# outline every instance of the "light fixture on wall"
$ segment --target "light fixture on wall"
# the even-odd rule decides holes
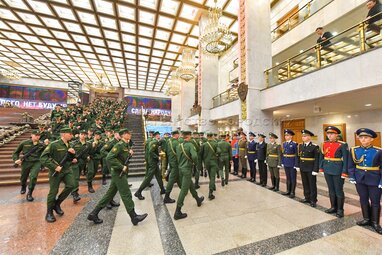
[[[117,89],[110,84],[109,84],[103,79],[107,78],[103,76],[103,73],[102,73],[97,74],[99,80],[98,82],[86,83],[85,84],[89,89],[90,90],[100,93],[106,93],[115,92],[116,90]]]
[[[178,74],[176,70],[175,69],[172,73],[171,77],[172,78],[167,81],[167,87],[168,87],[165,93],[168,96],[175,96],[180,94],[181,84],[181,80],[180,82]]]
[[[179,75],[179,77],[187,82],[195,78],[196,77],[195,68],[195,51],[189,48],[184,48],[182,54],[182,62],[177,71]]]
[[[220,22],[220,18],[222,17],[222,9],[217,6],[217,0],[214,0],[214,7],[209,9],[208,18],[206,26],[203,28],[202,33],[200,37],[200,41],[201,47],[205,53],[216,55],[220,56],[229,49],[233,41],[232,34],[228,27]]]

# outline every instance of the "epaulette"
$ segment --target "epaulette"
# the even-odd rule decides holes
[[[346,142],[342,141],[336,141],[342,144],[346,144]]]
[[[354,147],[350,147],[353,149],[359,148],[361,146],[352,146]]]
[[[373,148],[375,148],[379,150],[382,150],[382,148],[381,147],[373,146]]]

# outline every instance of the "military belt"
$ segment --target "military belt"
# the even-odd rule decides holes
[[[343,161],[343,159],[341,158],[330,158],[326,157],[323,159],[330,161]]]
[[[301,157],[300,159],[302,160],[309,161],[313,161],[316,159],[314,158],[305,158]]]
[[[279,156],[276,154],[270,154],[267,156],[272,157],[278,158],[277,157]]]
[[[248,154],[255,154],[257,152],[255,151],[248,151]]]
[[[294,157],[297,155],[295,154],[285,154],[282,156],[287,157],[291,157],[289,158]]]
[[[247,150],[244,148],[239,148],[239,150]]]
[[[380,169],[379,165],[378,167],[372,167],[362,166],[356,165],[356,168],[361,170],[368,171],[376,171],[380,170]]]

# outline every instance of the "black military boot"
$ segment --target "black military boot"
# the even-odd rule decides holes
[[[201,206],[203,201],[204,201],[204,196],[199,196],[201,197],[196,198],[197,206],[200,207]]]
[[[103,223],[103,220],[98,217],[98,213],[103,209],[101,208],[96,207],[88,216],[87,218],[89,221],[93,221],[95,224],[99,224]]]
[[[56,219],[53,213],[53,208],[48,208],[47,211],[46,218],[45,218],[47,222],[52,223],[56,221]]]
[[[331,206],[332,207],[326,210],[325,209],[325,213],[330,213],[328,214],[336,213],[337,211],[337,200],[335,195],[330,195],[329,193],[329,195]]]
[[[337,208],[336,217],[340,218],[344,217],[344,203],[345,199],[344,197],[342,198],[337,198]]]
[[[289,197],[292,198],[296,197],[295,196],[296,182],[294,183],[289,184],[291,185],[291,189]]]
[[[75,203],[79,201],[80,199],[81,201],[81,197],[79,195],[77,191],[73,191],[75,192],[72,192],[73,199],[73,203]]]
[[[60,206],[60,204],[63,202],[60,200],[56,200],[55,204],[53,208],[53,209],[57,214],[61,216],[64,215],[64,210],[63,212]]]
[[[147,186],[150,188],[155,185],[152,183],[151,183]]]
[[[272,177],[271,179],[272,185],[272,187],[267,188],[270,190],[274,190],[275,188],[275,177]]]
[[[220,179],[220,175],[218,170],[216,174],[217,174],[217,179]]]
[[[164,187],[162,187],[160,193],[161,195],[166,194],[166,191]]]
[[[33,191],[33,189],[29,189],[27,195],[26,199],[28,200],[26,201],[32,202],[34,199],[32,195]]]
[[[280,191],[279,190],[280,178],[275,178],[275,187],[273,191],[276,192]]]
[[[204,177],[207,177],[207,170],[204,170]]]
[[[196,180],[195,183],[194,187],[195,185],[195,189],[199,189],[200,188],[199,181],[200,180]]]
[[[182,219],[187,217],[187,214],[186,213],[182,213],[181,211],[181,207],[177,206],[176,209],[174,216],[174,219],[177,220]]]
[[[121,204],[117,202],[112,199],[110,202],[110,205],[113,207],[119,207],[120,205]]]
[[[106,176],[104,173],[102,176],[102,185],[106,185],[107,184],[106,180]]]
[[[382,234],[382,229],[380,225],[380,218],[381,208],[379,207],[371,207],[371,225],[378,234]]]
[[[221,178],[221,186],[224,187],[225,186],[225,182],[224,178]]]
[[[237,171],[233,171],[235,172],[232,174],[237,176],[238,174],[238,172]]]
[[[20,194],[25,194],[26,192],[26,185],[22,185],[21,187]]]
[[[215,199],[215,196],[213,194],[213,190],[209,190],[209,198],[208,196],[209,200],[211,200]]]
[[[139,190],[133,195],[136,197],[140,200],[144,200],[146,198],[144,197],[143,197],[140,190]]]
[[[134,226],[138,224],[140,222],[144,220],[148,215],[147,213],[141,215],[137,215],[134,209],[130,212],[129,211],[129,215],[131,219],[131,221]]]
[[[175,200],[170,198],[170,193],[166,193],[163,201],[165,204],[168,203],[175,203]]]
[[[289,181],[287,181],[287,191],[285,192],[280,193],[283,195],[290,195],[291,193],[291,182]]]
[[[90,193],[94,193],[95,191],[92,186],[92,182],[88,182],[88,192]]]
[[[368,204],[366,205],[361,205],[362,212],[363,218],[363,220],[356,222],[357,225],[362,226],[366,226],[370,225],[370,205]]]

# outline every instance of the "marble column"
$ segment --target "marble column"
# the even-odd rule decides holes
[[[260,110],[261,104],[260,91],[266,87],[265,77],[263,71],[271,66],[272,60],[270,22],[270,0],[264,0],[257,1],[249,0],[240,0],[239,19],[239,26],[240,30],[239,35],[239,62],[240,70],[239,81],[248,84],[248,92],[246,100],[242,105],[242,111],[240,115],[240,121],[241,125],[246,132],[250,131],[267,134],[273,130],[273,123],[272,112],[268,112]]]
[[[181,111],[181,99],[182,101],[181,94],[176,96],[171,97],[171,118],[172,126],[173,130],[180,128],[181,128],[181,123],[180,119],[182,118]]]
[[[195,102],[195,79],[193,79],[187,82],[181,79],[182,83],[182,87],[180,96],[181,98],[181,119],[182,117],[181,126],[182,130],[190,130],[190,128],[187,123],[186,119],[190,117],[190,111],[193,106]]]

